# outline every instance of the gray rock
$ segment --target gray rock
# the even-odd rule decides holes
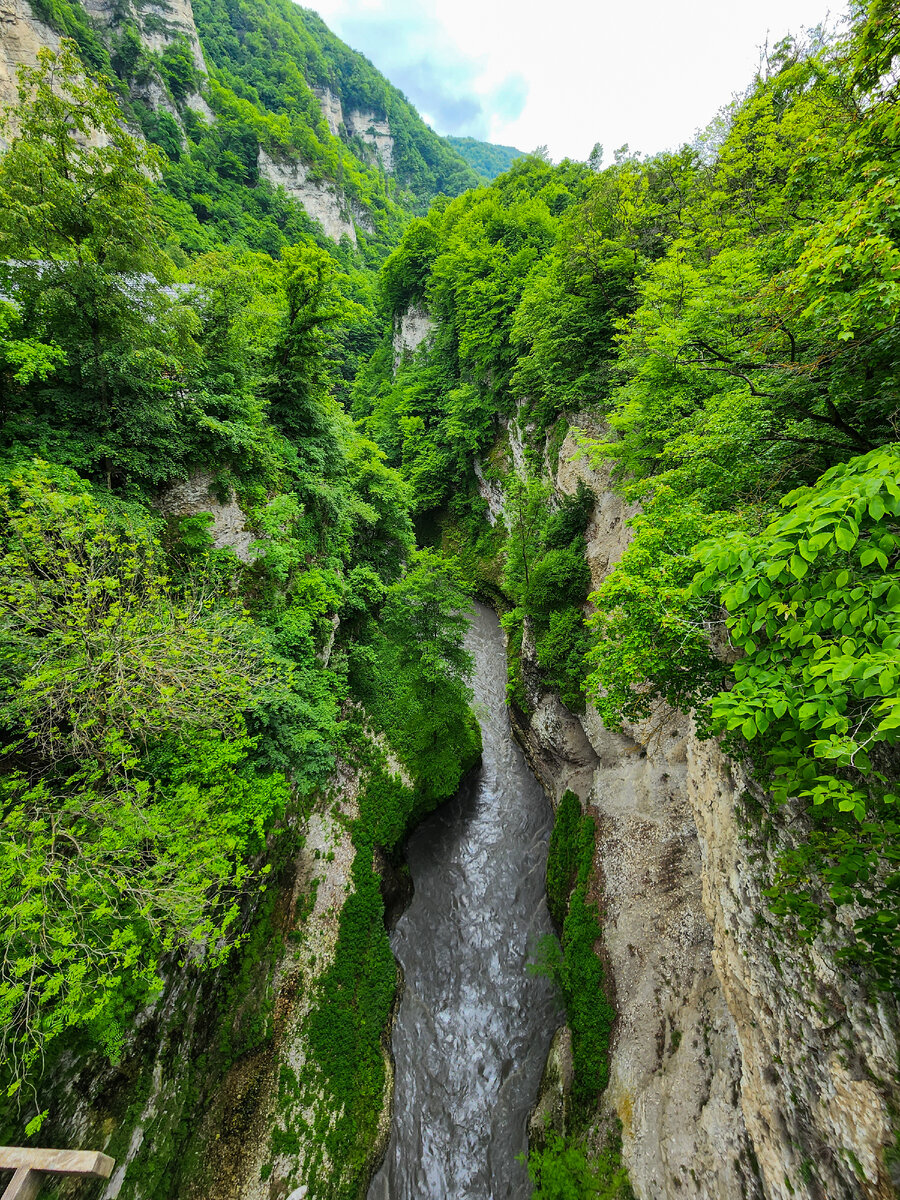
[[[186,480],[171,485],[158,497],[156,505],[163,514],[170,517],[194,516],[204,512],[212,514],[213,520],[209,530],[216,548],[230,548],[242,562],[249,564],[256,560],[257,554],[250,546],[258,536],[247,528],[247,518],[232,492],[224,503],[212,492],[213,478],[207,472],[196,471]]]

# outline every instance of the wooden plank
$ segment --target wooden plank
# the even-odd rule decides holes
[[[43,1149],[20,1147],[0,1147],[0,1169],[13,1169],[28,1168],[32,1170],[65,1174],[85,1175],[102,1178],[109,1178],[115,1164],[115,1160],[99,1152],[56,1149]]]
[[[43,1177],[35,1170],[20,1166],[15,1172],[12,1180],[3,1193],[2,1200],[33,1200],[38,1194]]]

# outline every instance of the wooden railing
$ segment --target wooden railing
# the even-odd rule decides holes
[[[13,1147],[0,1147],[0,1170],[13,1170],[14,1174],[0,1200],[33,1200],[37,1196],[46,1174],[60,1174],[107,1179],[111,1175],[115,1160],[99,1152]]]

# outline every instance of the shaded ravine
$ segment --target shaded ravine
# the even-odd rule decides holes
[[[483,763],[477,775],[450,801],[418,828],[408,843],[407,856],[415,888],[412,903],[396,925],[391,944],[405,974],[405,987],[392,1037],[396,1068],[394,1120],[386,1158],[370,1187],[368,1200],[524,1200],[532,1194],[524,1166],[515,1160],[526,1148],[526,1120],[536,1097],[551,1036],[562,1018],[551,983],[525,969],[541,937],[553,931],[545,900],[545,867],[552,816],[549,802],[512,737],[505,705],[506,663],[502,631],[492,611],[478,605],[466,642],[475,657],[474,700],[483,735]]]

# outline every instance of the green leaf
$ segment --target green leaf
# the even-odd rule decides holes
[[[37,1115],[25,1125],[25,1133],[26,1137],[30,1137],[39,1131],[44,1121],[49,1116],[49,1109],[47,1109]]]
[[[790,571],[798,580],[803,578],[807,573],[809,569],[808,563],[799,555],[795,554],[790,558]]]
[[[868,508],[869,514],[873,520],[880,521],[885,512],[885,507],[881,496],[876,495],[868,501]]]

